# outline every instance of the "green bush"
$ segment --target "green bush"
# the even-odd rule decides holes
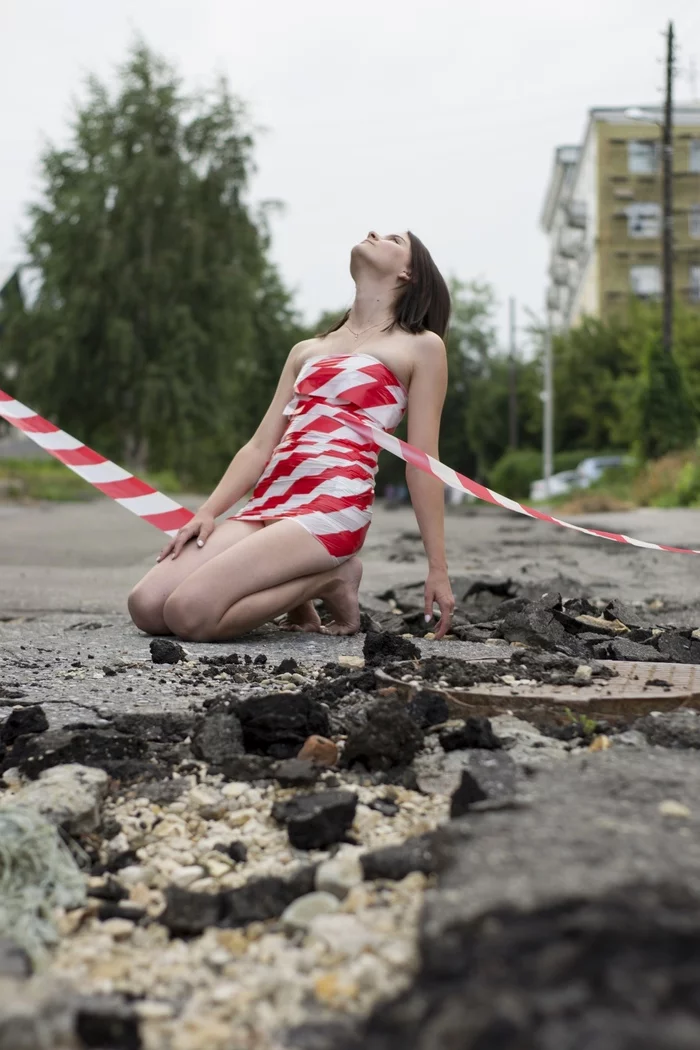
[[[542,475],[542,457],[540,452],[533,450],[510,450],[503,455],[494,466],[489,475],[489,486],[499,493],[514,499],[528,497],[530,485]]]
[[[184,491],[182,483],[173,470],[163,470],[156,472],[148,472],[143,476],[143,480],[157,489],[162,491],[167,494],[175,495]],[[198,492],[200,488],[206,488],[206,485],[194,485],[194,489]]]
[[[681,470],[676,480],[673,493],[674,503],[669,505],[688,507],[697,505],[700,500],[700,461],[696,458],[686,463]]]
[[[553,469],[553,473],[558,473],[563,471],[574,470],[582,460],[597,455],[606,453],[598,453],[587,450],[573,450],[559,452],[554,455]],[[540,473],[539,477],[543,476]]]
[[[684,449],[693,444],[698,432],[697,418],[683,374],[674,356],[665,352],[659,339],[652,334],[647,338],[636,403],[637,446],[641,459],[657,459],[676,450]]]

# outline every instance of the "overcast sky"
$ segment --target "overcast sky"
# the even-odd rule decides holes
[[[287,212],[274,223],[274,256],[304,315],[311,321],[322,309],[341,307],[353,297],[348,268],[349,249],[372,228],[384,233],[411,228],[424,240],[444,274],[491,281],[503,305],[512,294],[522,306],[541,311],[545,286],[546,245],[537,223],[555,145],[580,142],[589,107],[651,103],[661,100],[663,31],[668,17],[674,17],[680,47],[677,99],[690,100],[691,80],[684,72],[694,57],[700,67],[700,0],[590,0],[576,4],[549,0],[209,0],[0,0],[0,277],[18,257],[25,205],[38,195],[37,158],[44,140],[62,141],[74,102],[89,72],[109,81],[137,34],[177,66],[189,87],[203,86],[221,72],[267,132],[258,141],[254,198],[282,198]],[[505,305],[498,319],[505,339]]]

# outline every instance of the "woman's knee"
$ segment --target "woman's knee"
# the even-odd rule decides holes
[[[177,590],[168,597],[163,606],[162,613],[163,618],[170,632],[185,641],[199,642],[212,640],[215,626],[206,605],[185,592],[179,594]]]
[[[135,626],[147,634],[158,635],[170,633],[163,615],[164,601],[162,593],[158,593],[153,589],[139,582],[132,590],[127,599],[128,611]]]

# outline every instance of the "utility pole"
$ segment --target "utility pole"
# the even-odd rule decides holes
[[[673,86],[674,64],[674,32],[673,23],[669,22],[667,35],[666,74],[666,85],[663,130],[662,204],[663,214],[663,316],[662,336],[664,351],[671,355],[673,351]]]
[[[518,441],[517,396],[516,353],[516,300],[512,296],[509,300],[509,370],[508,374],[509,382],[509,448],[517,449]]]
[[[542,396],[544,412],[543,425],[543,472],[547,496],[550,497],[550,481],[552,473],[553,459],[553,426],[554,412],[552,326],[551,315],[548,309],[545,336],[544,385]]]

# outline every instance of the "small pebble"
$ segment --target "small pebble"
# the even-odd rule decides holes
[[[331,913],[337,911],[340,905],[337,897],[327,892],[313,892],[297,899],[283,912],[281,920],[284,931],[290,934],[299,931],[306,931],[314,918],[319,915]]]
[[[174,1008],[170,1003],[151,1000],[145,1000],[134,1003],[134,1010],[141,1020],[148,1021],[153,1021],[166,1020],[172,1017],[174,1013]]]
[[[311,761],[319,765],[330,767],[335,765],[338,760],[338,748],[334,742],[318,735],[308,737],[298,755],[298,759],[303,759]]]
[[[363,869],[358,854],[354,853],[341,854],[321,864],[316,873],[316,886],[317,890],[329,893],[341,900],[345,898],[351,889],[363,881]]]
[[[661,802],[658,807],[659,813],[665,816],[687,819],[691,817],[691,810],[685,805],[676,800],[669,799]]]
[[[122,941],[130,938],[135,928],[135,924],[132,920],[123,918],[112,918],[102,922],[102,929],[110,935],[115,941]]]
[[[338,658],[338,663],[342,666],[357,668],[361,668],[365,666],[365,662],[364,657],[348,654],[341,654]]]

